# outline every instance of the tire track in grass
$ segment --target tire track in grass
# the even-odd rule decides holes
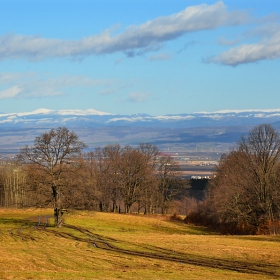
[[[189,254],[154,246],[143,246],[129,242],[126,243],[140,249],[138,250],[140,251],[125,249],[112,244],[113,243],[123,243],[123,242],[96,234],[86,229],[71,225],[65,224],[65,227],[69,228],[84,234],[87,238],[78,237],[69,233],[59,233],[56,231],[54,232],[62,237],[69,238],[83,242],[91,243],[94,248],[133,256],[181,263],[192,265],[217,269],[228,270],[243,273],[268,275],[276,277],[280,277],[279,267],[275,265],[262,263],[263,264],[257,264],[241,261],[235,261],[204,257]]]
[[[25,222],[25,223],[19,227],[14,228],[9,231],[9,234],[14,238],[18,237],[23,241],[31,240],[36,241],[34,237],[31,235],[31,231],[35,231],[47,233],[64,238],[81,242],[91,244],[92,248],[109,251],[113,253],[123,254],[133,256],[145,258],[175,262],[179,263],[216,269],[233,271],[241,273],[265,275],[267,276],[280,277],[280,270],[279,266],[265,263],[253,263],[242,261],[234,261],[207,257],[203,257],[187,253],[184,253],[155,246],[147,245],[142,246],[131,242],[125,242],[121,241],[94,233],[86,229],[68,224],[64,224],[64,227],[73,230],[73,233],[63,231],[63,227],[59,231],[47,226],[41,227],[34,222]],[[132,246],[137,249],[124,249],[113,244],[128,245]],[[29,234],[23,233],[27,228],[30,232]],[[77,236],[77,233],[82,234],[82,236]]]

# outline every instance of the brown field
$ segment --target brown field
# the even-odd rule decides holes
[[[61,229],[53,228],[52,219],[48,217],[48,224],[46,224],[47,217],[51,216],[52,210],[9,210],[1,209],[0,214],[0,244],[1,248],[0,271],[0,279],[280,279],[280,236],[227,236],[219,235],[204,228],[185,224],[181,222],[170,221],[169,217],[155,216],[131,215],[77,211],[65,215],[65,226]]]

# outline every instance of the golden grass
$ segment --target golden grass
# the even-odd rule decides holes
[[[39,227],[35,228],[39,216],[43,222],[46,216],[53,215],[51,210],[2,210],[0,212],[0,244],[1,248],[0,269],[0,279],[280,279],[280,238],[276,236],[224,236],[209,232],[203,228],[191,226],[176,222],[172,222],[161,216],[125,215],[80,211],[75,211],[65,216],[66,226],[61,229],[57,229],[49,225],[46,229]]]

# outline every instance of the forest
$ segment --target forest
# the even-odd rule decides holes
[[[180,214],[184,215],[184,222],[196,224],[214,228],[222,233],[239,234],[280,234],[280,136],[271,125],[262,124],[252,130],[238,142],[236,148],[229,153],[222,156],[217,166],[213,171],[214,177],[207,185],[203,201],[198,201],[188,195],[191,184],[190,180],[183,179],[178,171],[179,167],[171,156],[162,156],[156,146],[148,143],[140,143],[137,147],[127,146],[122,147],[118,144],[108,145],[102,148],[97,148],[93,151],[84,152],[86,146],[78,137],[76,133],[64,127],[60,127],[46,132],[35,138],[33,146],[26,146],[21,148],[15,161],[1,162],[0,177],[0,206],[7,208],[27,208],[34,207],[38,208],[53,207],[56,227],[61,227],[63,223],[63,214],[70,209],[90,210],[104,212],[129,213],[133,212],[147,214],[173,214],[174,218],[179,217],[176,206],[181,205]]]

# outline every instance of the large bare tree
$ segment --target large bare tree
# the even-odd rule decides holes
[[[68,130],[66,127],[59,127],[59,128],[48,131],[35,138],[34,145],[32,146],[26,146],[21,149],[18,157],[20,161],[26,164],[33,164],[45,172],[48,179],[48,183],[51,187],[52,193],[54,212],[55,223],[57,227],[61,227],[63,223],[62,214],[63,216],[62,191],[63,186],[64,188],[63,177],[67,171],[80,167],[77,158],[80,158],[82,150],[87,146],[83,142],[79,141],[77,134]]]
[[[251,130],[247,137],[242,137],[236,150],[225,156],[221,159],[216,172],[216,177],[212,182],[209,194],[209,203],[212,215],[219,224],[230,224],[240,228],[246,226],[251,233],[256,232],[269,223],[277,221],[280,219],[280,146],[280,138],[278,133],[269,124],[262,124]]]
[[[239,145],[239,151],[243,153],[248,163],[246,167],[248,171],[252,174],[252,183],[253,187],[252,190],[256,195],[256,196],[260,210],[263,214],[264,218],[269,218],[269,220],[274,220],[273,201],[273,192],[275,188],[279,188],[279,176],[280,148],[280,136],[273,128],[273,127],[267,124],[263,124],[253,129],[249,134],[247,138],[243,137]]]

